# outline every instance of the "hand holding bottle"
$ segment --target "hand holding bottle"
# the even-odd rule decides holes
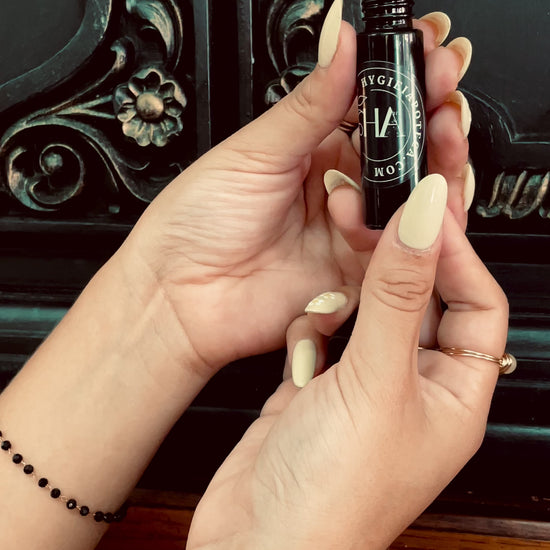
[[[300,390],[287,379],[264,407],[261,415],[216,474],[196,512],[189,539],[188,550],[244,549],[347,550],[362,548],[383,550],[421,513],[473,455],[482,441],[491,398],[500,369],[485,360],[451,357],[437,351],[418,350],[419,332],[435,284],[449,307],[436,330],[441,347],[460,347],[502,356],[506,343],[508,311],[506,297],[470,246],[454,216],[446,208],[446,182],[439,176],[429,176],[419,185],[385,230],[366,272],[356,326],[340,361]]]
[[[167,339],[189,342],[206,377],[231,360],[281,347],[289,321],[299,315],[305,303],[324,290],[346,284],[359,284],[365,270],[328,216],[323,177],[327,169],[339,169],[359,182],[359,160],[350,138],[336,127],[347,115],[355,96],[356,66],[356,36],[350,25],[341,22],[342,1],[336,0],[323,28],[318,66],[310,76],[274,108],[198,160],[154,201],[117,257],[130,275],[128,283],[144,301],[159,289],[178,320],[172,330],[163,318]],[[428,99],[433,163],[450,180],[450,203],[463,194],[460,175],[467,160],[468,144],[460,125],[460,114],[454,105],[445,101],[456,88],[463,60],[451,49],[439,48],[440,28],[429,21],[417,23],[425,30]],[[354,204],[348,210],[346,200],[340,203],[350,221],[357,212]],[[368,254],[373,249],[378,237],[369,233]]]

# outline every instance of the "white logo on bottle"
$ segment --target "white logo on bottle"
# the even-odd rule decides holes
[[[375,138],[388,138],[387,132],[389,127],[395,128],[397,136],[401,138],[405,137],[400,130],[399,124],[397,118],[396,113],[390,106],[387,110],[382,127],[380,124],[381,120],[380,115],[380,109],[375,107],[374,112],[374,121],[367,121],[367,125],[374,125],[375,129]]]

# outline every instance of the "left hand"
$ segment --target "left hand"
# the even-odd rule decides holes
[[[396,234],[401,210],[387,227],[366,272],[356,326],[341,361],[299,390],[287,379],[266,404],[260,418],[252,426],[216,474],[197,509],[189,535],[188,550],[257,549],[329,550],[384,549],[429,505],[478,449],[484,434],[489,407],[499,368],[486,360],[447,356],[438,351],[418,350],[420,330],[435,282],[448,307],[436,331],[439,346],[469,349],[500,357],[504,351],[507,333],[508,306],[504,294],[471,247],[453,216],[447,211],[441,236],[429,250],[408,250]],[[419,217],[427,215],[425,206],[417,210]]]
[[[172,349],[185,340],[207,376],[232,360],[272,350],[283,345],[286,328],[309,300],[323,290],[346,284],[359,284],[365,271],[330,220],[323,180],[325,171],[334,167],[359,181],[359,158],[347,135],[336,128],[349,110],[355,95],[355,33],[349,24],[342,23],[338,46],[330,66],[317,68],[293,92],[265,114],[204,156],[188,169],[155,200],[139,222],[118,256],[123,259],[130,286],[138,298],[147,303],[147,296],[160,294],[169,305],[177,322],[173,327],[166,318],[159,321],[165,337]],[[459,111],[445,100],[458,84],[461,61],[455,51],[436,45],[437,30],[431,24],[418,22],[425,32],[430,136],[437,136],[431,143],[431,161],[454,184],[449,196],[462,197],[462,180],[458,177],[467,161],[468,143],[461,130]],[[374,248],[379,234],[369,231],[370,252]]]

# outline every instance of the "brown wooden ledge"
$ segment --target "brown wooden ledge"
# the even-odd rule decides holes
[[[420,518],[391,546],[391,550],[475,550],[550,549],[550,523],[523,521],[506,519],[426,514]],[[187,535],[194,510],[199,499],[197,495],[185,495],[152,491],[136,490],[132,496],[131,505],[126,520],[120,524],[113,525],[98,547],[98,550],[185,550]]]

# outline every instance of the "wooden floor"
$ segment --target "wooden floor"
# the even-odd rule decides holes
[[[477,550],[550,549],[550,524],[524,521],[448,516],[427,515],[422,517],[391,546],[391,550]],[[113,525],[98,547],[98,550],[184,550],[190,523],[198,498],[193,496],[170,495],[164,492],[162,495],[139,491],[132,498],[133,504],[124,523]]]

